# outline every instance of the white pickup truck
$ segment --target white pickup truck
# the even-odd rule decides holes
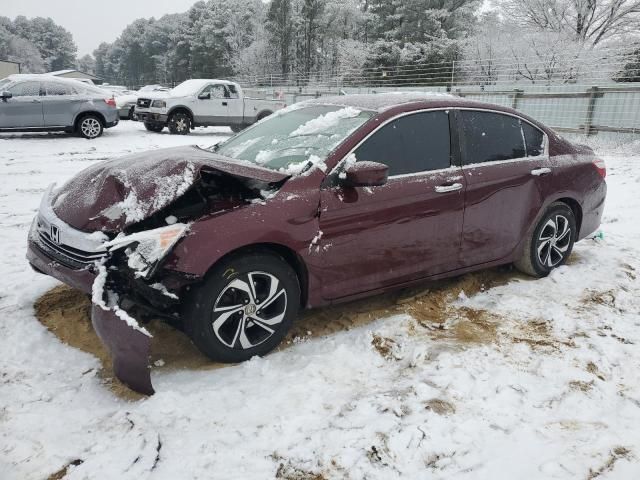
[[[237,132],[287,105],[281,101],[256,99],[245,97],[241,88],[237,83],[222,80],[208,79],[192,79],[180,84],[165,95],[140,96],[136,102],[135,112],[139,120],[143,121],[147,131],[161,132],[166,125],[172,134],[187,134],[196,126],[229,126],[235,132]]]

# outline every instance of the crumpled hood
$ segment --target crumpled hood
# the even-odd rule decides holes
[[[186,192],[200,180],[202,172],[219,172],[236,177],[269,183],[284,181],[289,175],[257,166],[249,162],[234,160],[194,146],[186,146],[151,151],[132,155],[94,165],[82,171],[66,183],[53,197],[53,210],[61,220],[79,230],[90,232],[97,231],[116,232],[145,219],[167,206]]]

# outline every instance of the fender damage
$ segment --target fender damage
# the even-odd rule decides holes
[[[93,265],[76,271],[67,268],[66,277],[73,277],[75,272],[86,277],[88,271],[93,272],[92,297],[92,323],[96,332],[111,354],[115,376],[133,390],[148,395],[154,394],[150,376],[149,356],[152,336],[142,325],[144,320],[153,315],[178,318],[179,289],[198,279],[177,276],[162,270],[163,261],[176,243],[188,233],[189,223],[205,216],[221,215],[263,199],[264,191],[276,191],[289,175],[243,163],[232,162],[212,152],[194,147],[180,147],[138,155],[134,155],[96,165],[80,173],[47,199],[54,213],[62,241],[66,238],[65,229],[88,235],[104,235],[101,251],[107,251],[106,255]],[[28,258],[37,269],[70,283],[61,277],[55,257],[48,262],[33,262],[32,244],[37,247],[40,239],[37,232],[30,234]]]

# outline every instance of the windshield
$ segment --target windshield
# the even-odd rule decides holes
[[[273,115],[220,145],[216,152],[228,157],[249,161],[261,166],[291,174],[299,173],[315,164],[321,166],[328,154],[350,135],[354,131],[374,115],[373,111],[333,105],[311,105],[307,106],[296,106]]]
[[[7,87],[13,81],[8,78],[6,78],[1,80],[0,81],[0,90],[1,90]]]

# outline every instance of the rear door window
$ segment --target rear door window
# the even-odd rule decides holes
[[[11,93],[13,97],[28,96],[40,96],[40,82],[28,81],[16,84],[9,88],[9,92]]]
[[[74,92],[69,86],[52,82],[46,82],[45,85],[46,95],[51,96],[72,95]]]
[[[461,123],[461,137],[465,164],[471,164],[522,158],[526,156],[525,143],[525,135],[522,127],[523,123],[519,118],[498,113],[479,111],[464,111],[460,112]]]
[[[449,123],[449,114],[444,111],[435,111],[410,114],[392,121],[379,129],[354,151],[357,161],[370,161],[386,164],[389,168],[389,176],[409,174],[446,168],[451,165],[451,158]]]

